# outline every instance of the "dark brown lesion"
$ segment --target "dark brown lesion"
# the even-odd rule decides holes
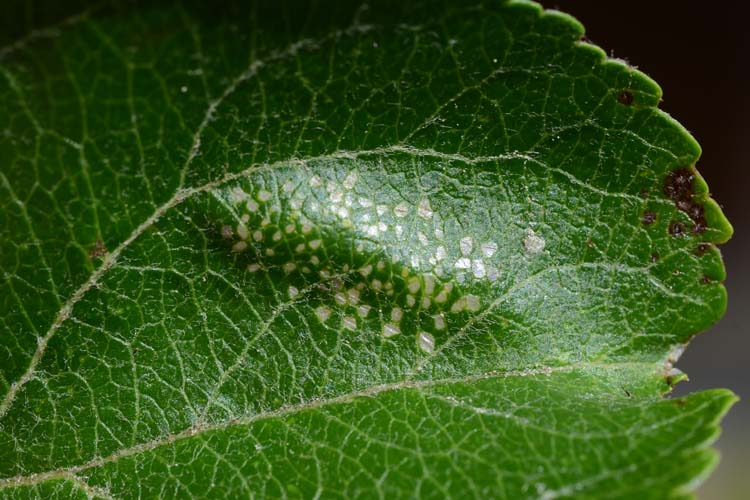
[[[694,201],[695,193],[694,189],[695,173],[691,168],[680,168],[669,173],[665,179],[664,188],[664,194],[673,201],[678,209],[688,215],[693,223],[692,232],[695,234],[702,234],[707,229],[708,225],[705,215],[703,205]],[[684,228],[678,226],[682,223],[674,222],[670,225],[670,233],[674,236],[680,236],[684,234]]]
[[[643,213],[641,220],[643,225],[650,225],[654,223],[656,221],[657,217],[655,213],[655,212],[648,210]]]
[[[93,261],[98,258],[103,257],[107,255],[108,251],[105,245],[102,240],[97,240],[94,245],[90,250],[88,255],[89,261]]]
[[[627,90],[622,90],[618,95],[618,100],[621,104],[626,105],[628,106],[633,104],[634,100],[634,95],[631,91]]]

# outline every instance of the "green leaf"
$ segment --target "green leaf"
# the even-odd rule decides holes
[[[709,446],[734,395],[721,389],[668,400],[662,396],[682,376],[671,367],[689,338],[717,321],[725,311],[724,268],[715,244],[729,239],[731,229],[694,167],[701,150],[686,130],[657,108],[662,90],[646,76],[580,39],[584,30],[574,19],[528,2],[389,1],[374,4],[232,3],[218,7],[108,3],[74,14],[72,6],[6,6],[0,58],[0,179],[0,497],[271,497],[682,498],[688,495],[717,460]]]

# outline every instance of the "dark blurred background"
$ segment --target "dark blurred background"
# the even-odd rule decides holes
[[[698,497],[702,500],[750,498],[750,431],[745,423],[750,421],[750,299],[750,208],[744,204],[750,201],[750,32],[745,16],[738,10],[719,3],[670,0],[629,0],[625,2],[606,2],[599,0],[541,0],[544,7],[560,9],[574,16],[585,25],[588,37],[612,56],[624,59],[656,80],[664,91],[662,108],[683,124],[702,145],[703,155],[697,166],[736,231],[733,239],[721,247],[727,268],[728,309],[724,319],[707,332],[695,338],[677,365],[691,380],[678,385],[674,393],[680,394],[713,387],[729,387],[742,398],[724,420],[722,435],[717,444],[723,458],[715,472],[700,488]]]

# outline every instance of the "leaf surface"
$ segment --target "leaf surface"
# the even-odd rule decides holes
[[[25,30],[9,25],[0,55],[0,256],[0,497],[280,497],[675,498],[687,496],[716,460],[708,446],[734,396],[720,389],[669,400],[662,396],[681,376],[671,368],[688,339],[720,319],[726,304],[723,263],[715,244],[729,239],[731,229],[694,167],[701,150],[686,130],[657,108],[662,90],[644,75],[580,40],[584,29],[571,17],[524,2],[489,1],[470,7],[450,0],[321,5],[228,2],[222,7],[105,3],[74,14],[33,8]]]

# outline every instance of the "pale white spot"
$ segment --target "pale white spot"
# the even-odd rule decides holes
[[[418,343],[421,349],[428,353],[433,353],[435,345],[435,340],[433,336],[426,332],[423,331],[419,333]]]
[[[382,288],[382,283],[381,281],[377,279],[373,279],[371,283],[372,288],[377,291],[380,291]]]
[[[378,230],[381,232],[386,232],[387,230],[387,226],[385,223],[381,222],[379,222],[378,225]]]
[[[282,233],[280,231],[276,231],[273,235],[272,237],[273,241],[277,241],[276,242],[280,241],[282,237]]]
[[[361,198],[360,200],[359,198],[359,204],[364,208],[368,208],[372,206],[373,206],[373,202],[370,200],[365,198]]]
[[[304,223],[303,224],[301,230],[303,234],[307,234],[312,231],[313,227],[311,223],[307,222],[306,222]]]
[[[432,295],[434,293],[435,287],[435,280],[433,276],[429,274],[425,274],[424,277],[424,293],[428,295]]]
[[[324,306],[320,306],[316,308],[315,313],[320,322],[324,322],[330,317],[331,313],[330,309]]]
[[[438,239],[442,240],[444,233],[442,229],[438,228],[437,227],[434,231],[435,237]]]
[[[421,307],[424,309],[428,309],[431,305],[431,301],[429,298],[425,297],[423,297],[421,303]]]
[[[269,201],[272,197],[272,195],[269,191],[261,190],[258,194],[258,199],[263,202]]]
[[[246,241],[237,241],[232,247],[232,251],[237,252],[241,252],[247,249],[248,246]]]
[[[274,256],[275,254],[275,253],[274,249],[270,248],[267,248],[265,252],[267,256]]]
[[[221,236],[225,239],[231,239],[233,236],[233,231],[232,227],[228,225],[224,225],[221,229]]]
[[[445,321],[444,315],[441,313],[433,316],[433,318],[434,324],[436,329],[441,330],[445,329],[446,324]]]
[[[428,219],[432,217],[433,213],[429,200],[425,198],[420,203],[418,207],[418,215],[423,218]]]
[[[254,273],[260,270],[261,269],[261,265],[257,263],[252,263],[247,266],[247,270],[250,272]]]
[[[460,312],[466,308],[466,298],[464,297],[459,297],[452,305],[450,310],[452,311],[450,312]]]
[[[456,261],[455,266],[456,268],[461,269],[468,269],[471,267],[471,263],[470,259],[466,258],[461,258]]]
[[[349,213],[348,209],[342,206],[340,208],[339,206],[336,210],[337,215],[341,218],[345,218],[348,217]]]
[[[263,238],[263,234],[261,231],[257,230],[258,231],[253,232],[253,238],[256,242],[260,242]]]
[[[475,312],[480,309],[480,299],[478,296],[469,294],[465,296],[465,306],[468,311]]]
[[[496,252],[498,248],[498,245],[494,242],[487,242],[481,245],[481,247],[483,255],[488,258],[493,256]]]
[[[376,237],[378,234],[378,227],[377,225],[373,225],[367,227],[366,231],[369,236]]]
[[[302,207],[303,201],[304,200],[297,198],[293,198],[290,202],[291,209],[298,210]]]
[[[388,209],[389,208],[385,205],[379,205],[376,207],[376,211],[378,215],[379,216],[383,216],[386,212]]]
[[[368,264],[368,265],[361,268],[359,272],[363,277],[367,277],[372,271],[373,268],[372,265]]]
[[[364,318],[367,317],[371,308],[369,305],[365,305],[363,304],[358,307],[357,311],[360,317]]]
[[[289,234],[294,232],[295,230],[295,226],[292,224],[288,224],[285,228],[285,232]]]
[[[251,212],[255,212],[259,210],[259,206],[257,202],[254,200],[250,199],[246,204],[246,209]]]
[[[394,213],[397,217],[402,218],[408,215],[409,207],[406,203],[402,202],[400,203],[394,207]]]
[[[395,322],[399,322],[402,319],[403,315],[403,311],[400,307],[396,307],[392,309],[391,314],[391,320]]]
[[[186,86],[181,86],[180,90],[182,93],[186,93],[188,91],[188,87]]]
[[[244,215],[243,213],[240,219],[243,223],[247,223],[249,220],[249,215],[245,213]]]
[[[305,246],[303,243],[299,243],[301,244],[296,245],[295,250],[297,253],[301,253],[304,252],[305,248]]]
[[[293,181],[288,181],[284,183],[282,187],[283,191],[288,192],[289,192],[293,191],[295,186],[294,185],[292,182]]]
[[[421,288],[421,284],[419,278],[415,277],[412,277],[409,281],[407,286],[408,290],[413,294],[416,294],[419,290]]]
[[[377,262],[376,267],[377,270],[384,270],[386,265],[384,261],[381,260]]]
[[[352,316],[345,316],[342,320],[342,326],[347,329],[351,330],[355,330],[357,326],[357,321],[355,320],[357,319]]]
[[[308,244],[311,249],[315,250],[317,249],[321,246],[322,240],[318,239],[314,239],[316,240],[311,240]]]
[[[460,239],[459,245],[461,253],[465,256],[470,254],[473,247],[473,240],[470,236],[466,236]]]
[[[546,243],[544,239],[536,234],[533,229],[528,228],[526,232],[526,236],[523,241],[523,245],[526,252],[531,255],[538,255],[544,250]]]
[[[359,291],[356,289],[352,288],[347,291],[348,302],[352,305],[356,305],[359,301],[360,295]]]
[[[401,236],[403,233],[403,226],[399,225],[396,225],[395,228],[395,232],[397,236]]]
[[[330,194],[330,198],[333,203],[337,204],[341,202],[343,198],[343,192],[338,190],[336,190]]]
[[[318,256],[316,255],[312,255],[309,260],[311,264],[315,265],[316,266],[320,264],[320,260]],[[299,244],[301,245],[303,250],[304,250],[304,244]]]
[[[288,290],[288,295],[289,293],[290,298],[294,298],[298,296],[299,295],[299,291],[296,287],[292,286],[290,286]]]
[[[309,267],[305,266],[301,269],[303,273],[310,273],[311,271],[311,269]]]
[[[284,266],[284,270],[286,273],[290,273],[294,271],[296,268],[296,264],[293,262],[286,262]]]
[[[316,175],[315,175],[311,177],[309,182],[311,187],[318,187],[322,185],[322,181],[320,177]]]
[[[439,261],[443,260],[446,256],[446,251],[444,247],[442,246],[438,246],[435,253],[435,258],[438,262]]]
[[[476,278],[483,278],[486,274],[486,270],[483,261],[479,259],[475,259],[472,263],[472,272]]]
[[[400,328],[396,325],[390,323],[386,323],[383,327],[383,335],[387,338],[397,335],[401,333]]]
[[[345,305],[347,301],[346,297],[344,293],[339,292],[334,295],[334,299],[337,304],[341,305]]]
[[[343,184],[346,189],[352,189],[354,186],[357,180],[357,174],[354,172],[352,172],[344,179]]]
[[[495,268],[490,266],[487,271],[487,276],[489,280],[494,282],[495,281],[499,278],[499,273],[498,269]]]
[[[423,246],[426,246],[428,244],[428,240],[425,234],[420,231],[419,231],[417,235],[420,242]]]
[[[413,307],[416,303],[416,300],[414,296],[412,295],[407,295],[406,300],[406,302],[409,307]]]
[[[264,227],[269,226],[271,222],[269,218],[267,217],[265,217],[261,222],[261,226]]]

